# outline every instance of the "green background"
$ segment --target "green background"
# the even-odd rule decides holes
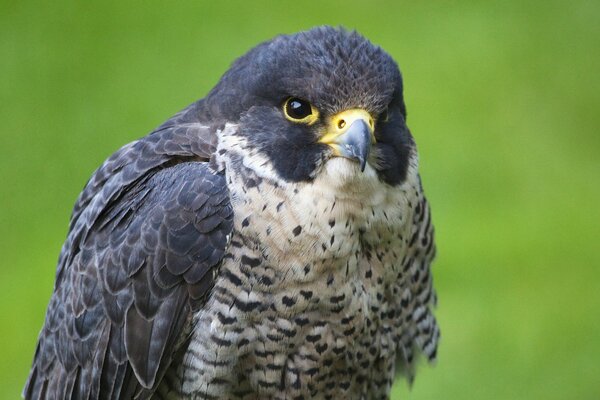
[[[393,399],[600,399],[600,291],[599,278],[600,200],[600,1],[453,1],[394,2],[368,1],[328,2],[101,2],[0,2],[0,397],[16,399],[24,383],[52,288],[55,264],[74,200],[93,170],[118,147],[144,134],[189,103],[205,95],[234,59],[256,44],[279,33],[290,33],[324,23],[357,29],[392,54],[403,70],[410,125],[419,147],[424,184],[433,209],[439,252],[433,271],[439,296],[438,318],[443,332],[436,368],[422,365],[411,392],[401,380],[394,388]]]

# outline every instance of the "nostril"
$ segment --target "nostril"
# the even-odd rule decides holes
[[[345,127],[346,123],[344,119],[340,119],[337,124],[339,129],[341,129]]]

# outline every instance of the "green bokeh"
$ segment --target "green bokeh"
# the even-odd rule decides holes
[[[381,1],[307,2],[116,2],[20,2],[3,0],[0,7],[0,395],[16,399],[24,383],[53,284],[55,264],[73,202],[92,171],[119,146],[142,135],[209,90],[234,59],[259,42],[283,32],[293,32],[321,24],[343,25],[358,30],[395,56],[404,74],[410,126],[420,148],[423,181],[433,208],[439,255],[434,268],[439,300],[437,313],[443,334],[436,368],[421,367],[411,392],[402,381],[395,387],[394,398],[430,399],[600,399],[600,287],[598,278],[600,226],[600,3],[596,1],[470,1],[388,2]]]

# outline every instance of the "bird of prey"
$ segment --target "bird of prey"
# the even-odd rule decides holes
[[[436,300],[430,267],[435,251],[430,211],[419,177],[417,149],[407,126],[402,80],[397,64],[387,53],[357,33],[338,28],[320,27],[296,34],[279,36],[256,47],[236,61],[206,97],[192,104],[146,136],[119,149],[97,169],[77,199],[57,267],[55,285],[23,395],[27,399],[386,399],[398,372],[412,379],[418,355],[435,360],[439,331],[432,311]]]

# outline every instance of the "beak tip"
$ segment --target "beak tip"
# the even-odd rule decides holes
[[[360,166],[361,172],[365,172],[364,171],[366,167],[367,162],[366,158],[362,158],[361,160],[360,158]]]

